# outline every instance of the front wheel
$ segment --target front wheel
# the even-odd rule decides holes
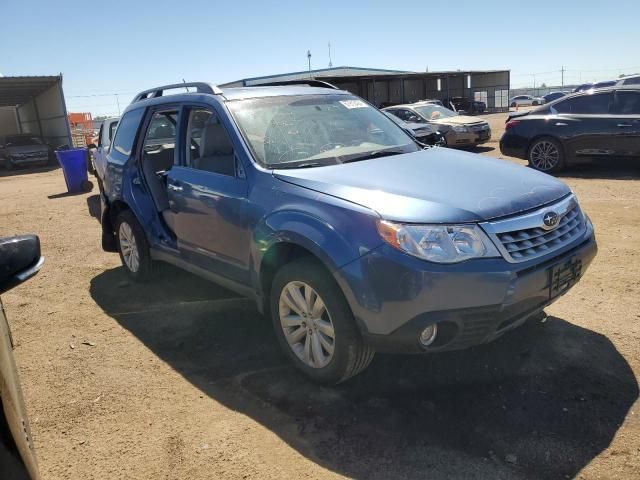
[[[135,281],[144,281],[148,279],[152,271],[152,261],[147,240],[143,230],[141,226],[133,214],[130,210],[124,210],[118,214],[116,222],[116,234],[119,254],[123,265],[127,274]]]
[[[357,374],[366,368],[374,357],[374,351],[363,343],[351,311],[341,291],[329,273],[318,262],[308,258],[303,258],[287,264],[277,272],[272,285],[270,300],[271,315],[276,335],[283,350],[298,369],[315,382],[326,384],[337,384]]]
[[[547,173],[557,172],[563,169],[565,164],[564,153],[561,144],[555,139],[545,137],[535,140],[529,149],[528,158],[529,165],[535,169]]]

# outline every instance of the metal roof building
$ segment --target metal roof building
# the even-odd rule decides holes
[[[55,147],[64,144],[71,145],[71,134],[67,116],[66,106],[62,86],[62,75],[55,76],[6,76],[0,77],[0,136],[18,133],[29,133],[40,136],[49,144]]]
[[[331,68],[278,74],[242,79],[220,85],[221,88],[259,85],[272,82],[313,78],[329,82],[342,89],[347,90],[367,100],[378,107],[404,103],[410,103],[425,99],[437,99],[442,100],[455,97],[467,97],[485,102],[489,111],[499,111],[508,110],[508,104],[510,84],[510,70],[419,72],[342,66]]]

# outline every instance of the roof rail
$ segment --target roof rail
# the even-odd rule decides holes
[[[196,88],[197,93],[215,94],[214,95],[222,94],[222,90],[214,85],[202,82],[192,82],[186,83],[183,83],[166,85],[146,90],[139,93],[133,99],[132,103],[151,98],[155,98],[163,96],[164,91],[169,90],[191,87]]]
[[[339,90],[339,88],[332,84],[328,82],[323,81],[314,79],[302,79],[298,80],[287,80],[270,82],[251,85],[249,85],[250,87],[273,86],[301,85],[306,85],[311,87],[328,88],[332,89]]]

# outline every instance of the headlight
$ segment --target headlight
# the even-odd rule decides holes
[[[499,252],[484,232],[476,225],[427,225],[403,224],[380,220],[377,223],[379,233],[385,241],[394,247],[416,257],[438,263],[456,263],[473,258],[492,257],[500,257]]]
[[[457,132],[458,133],[464,133],[468,132],[468,128],[466,126],[462,125],[456,125],[452,127],[453,131]]]

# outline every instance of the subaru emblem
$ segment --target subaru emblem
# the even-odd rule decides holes
[[[549,211],[544,214],[543,221],[544,225],[549,228],[554,227],[558,224],[559,217],[557,213],[553,211]]]

